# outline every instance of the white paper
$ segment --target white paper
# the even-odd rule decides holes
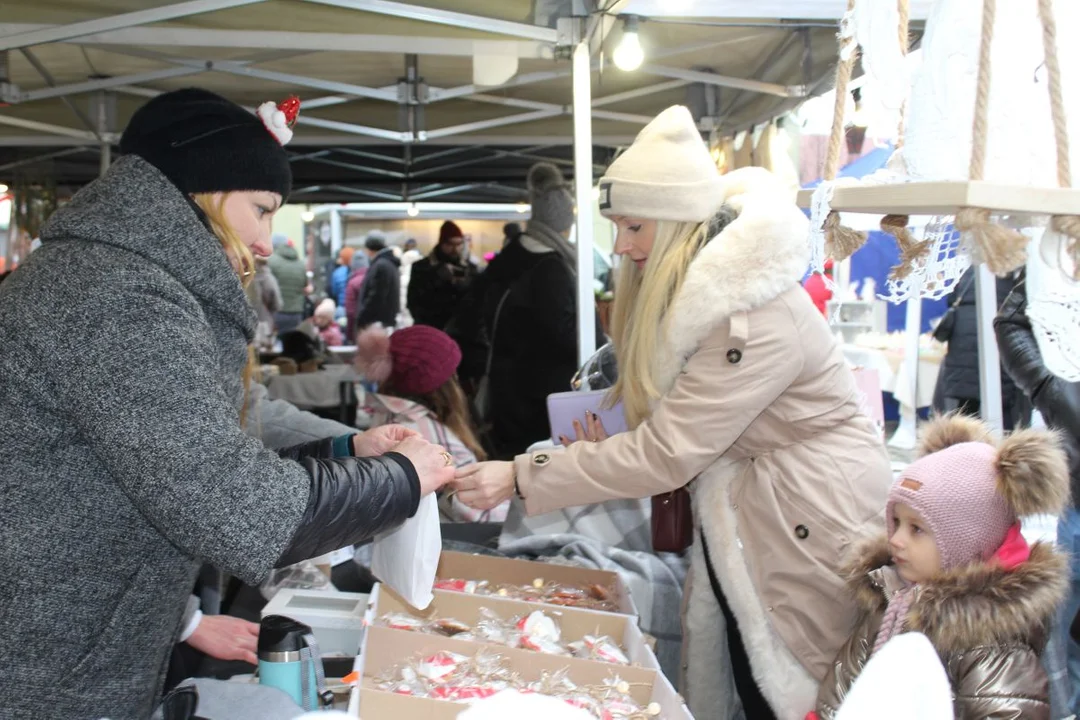
[[[433,587],[442,546],[437,500],[433,493],[421,499],[417,513],[396,530],[377,536],[373,543],[372,572],[383,583],[391,588],[404,600],[417,609],[425,610],[433,600]]]

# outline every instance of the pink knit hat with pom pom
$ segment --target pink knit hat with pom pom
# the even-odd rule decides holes
[[[435,391],[453,377],[463,357],[457,343],[445,333],[431,326],[415,325],[388,334],[382,327],[375,326],[362,331],[357,338],[356,366],[367,380],[379,383],[388,382],[394,391],[407,395],[424,395]]]
[[[993,557],[1020,516],[1040,513],[1059,514],[1068,498],[1068,470],[1066,457],[1055,434],[1036,430],[1017,430],[998,444],[987,426],[978,420],[957,415],[936,418],[924,428],[920,444],[920,458],[906,468],[892,486],[886,506],[886,517],[890,537],[895,525],[895,503],[903,503],[917,512],[933,532],[943,568],[947,570]]]

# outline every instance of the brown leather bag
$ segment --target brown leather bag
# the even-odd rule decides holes
[[[685,486],[671,492],[652,497],[651,527],[654,552],[667,552],[680,553],[689,548],[693,541],[693,516],[690,492]]]

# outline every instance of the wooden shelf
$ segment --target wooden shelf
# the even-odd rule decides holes
[[[1044,188],[977,181],[954,181],[950,182],[915,182],[886,185],[838,187],[834,189],[831,208],[841,212],[874,214],[935,215],[955,215],[958,209],[964,207],[984,208],[1005,213],[1025,213],[1055,215],[1080,215],[1080,188]],[[798,205],[803,208],[810,208],[813,190],[803,190],[798,193]]]

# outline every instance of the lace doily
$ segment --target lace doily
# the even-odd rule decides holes
[[[1054,375],[1071,382],[1080,382],[1080,283],[1072,280],[1066,273],[1070,268],[1062,246],[1062,236],[1048,229],[1040,238],[1036,235],[1029,247],[1026,279],[1028,302],[1027,313],[1045,365]]]
[[[912,298],[940,299],[950,294],[961,277],[971,264],[970,254],[962,242],[961,233],[953,226],[953,216],[936,216],[931,219],[921,232],[921,239],[931,241],[930,250],[924,261],[917,263],[908,276],[900,280],[889,279],[886,286],[887,292],[879,297],[898,305]]]

